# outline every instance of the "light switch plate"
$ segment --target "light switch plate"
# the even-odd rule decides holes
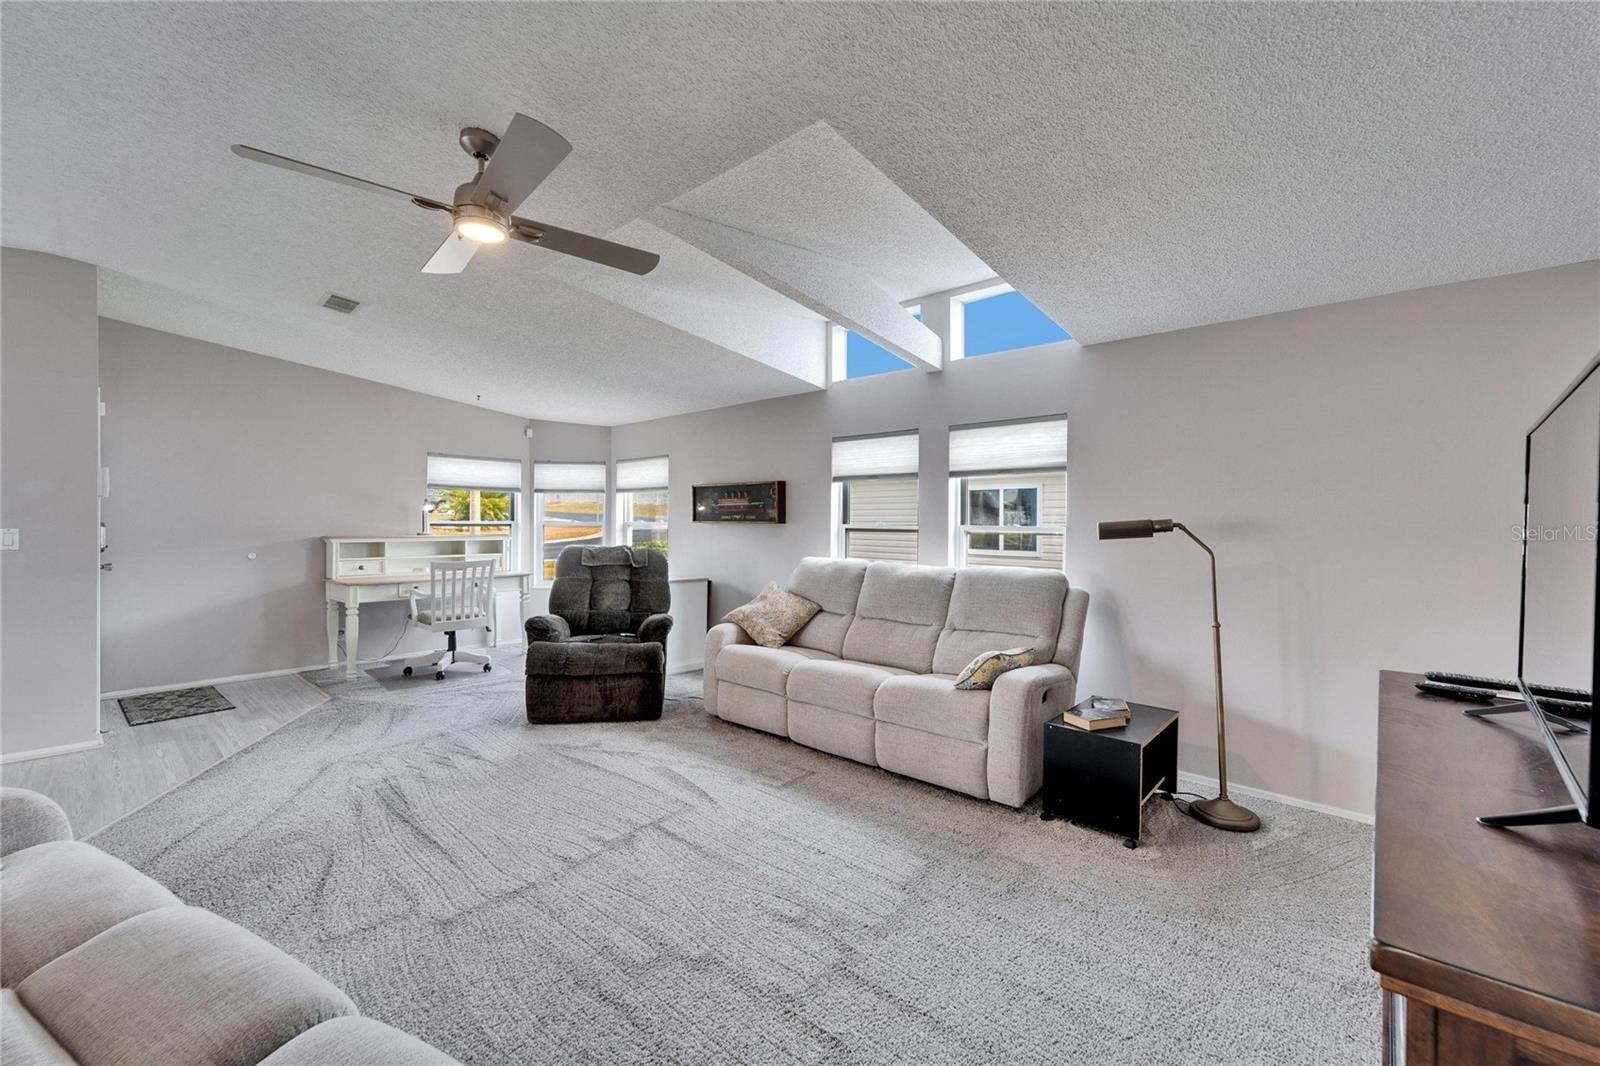
[[[14,528],[0,529],[0,550],[20,550],[20,529]]]

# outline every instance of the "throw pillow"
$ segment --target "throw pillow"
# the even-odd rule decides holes
[[[723,620],[735,623],[760,645],[775,648],[783,645],[808,622],[821,608],[819,604],[781,588],[774,582],[770,582],[753,601],[729,612]]]
[[[973,659],[954,682],[954,688],[964,690],[990,690],[996,679],[1005,672],[1034,664],[1035,652],[1031,646],[1007,650],[986,652]]]

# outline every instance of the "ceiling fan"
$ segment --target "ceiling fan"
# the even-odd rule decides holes
[[[244,145],[234,144],[231,150],[240,157],[365,190],[401,197],[424,209],[450,213],[455,229],[422,268],[425,273],[446,274],[462,272],[481,244],[498,244],[509,238],[640,275],[649,273],[660,262],[657,254],[513,215],[516,209],[571,151],[571,145],[559,133],[526,115],[517,112],[502,137],[476,126],[461,129],[458,142],[477,163],[476,175],[457,187],[450,202],[433,199]]]

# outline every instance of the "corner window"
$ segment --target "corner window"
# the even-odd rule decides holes
[[[534,467],[534,552],[538,565],[536,576],[543,581],[553,580],[556,560],[563,549],[571,545],[598,546],[604,542],[606,464],[602,462],[587,463],[553,463],[535,462]]]
[[[617,494],[616,510],[619,524],[618,543],[634,547],[652,548],[668,554],[668,460],[665,456],[643,459],[618,461],[616,473]]]
[[[951,348],[954,358],[970,358],[1070,340],[1070,335],[1023,295],[1007,284],[1002,284],[954,297],[951,302]]]
[[[892,560],[915,563],[918,559],[918,464],[919,436],[915,431],[866,437],[836,439],[833,443],[833,468],[835,487],[834,557]]]
[[[506,538],[506,549],[502,565],[510,569],[518,557],[521,532],[519,507],[522,472],[521,461],[468,458],[440,455],[428,455],[426,489],[422,505],[424,533],[436,536],[497,536]]]

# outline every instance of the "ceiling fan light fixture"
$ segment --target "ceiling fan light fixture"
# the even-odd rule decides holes
[[[508,237],[508,226],[492,212],[476,205],[468,205],[457,209],[455,220],[455,230],[460,237],[482,244],[495,244],[503,242]]]

